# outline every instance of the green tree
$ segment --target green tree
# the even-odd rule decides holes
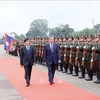
[[[52,27],[49,31],[50,35],[57,36],[67,36],[71,35],[74,31],[74,29],[69,27],[69,25],[68,24],[62,25],[64,24],[59,24],[57,27],[53,28]]]
[[[100,26],[100,24],[97,24],[93,27],[97,30],[99,30]]]
[[[4,39],[3,35],[0,39],[0,44],[3,44],[4,43]]]
[[[16,34],[14,38],[15,39],[17,40],[25,38],[25,36],[23,34],[19,35]]]
[[[30,29],[29,30],[26,34],[27,37],[38,37],[39,35],[39,37],[43,36],[47,36],[48,28],[48,21],[44,19],[37,19],[33,21],[32,21],[30,25]]]

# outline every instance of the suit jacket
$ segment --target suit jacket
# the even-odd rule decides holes
[[[53,60],[55,64],[58,64],[58,60],[61,60],[59,48],[57,44],[55,43],[53,43],[53,54],[50,47],[50,44],[48,42],[44,47],[44,62],[46,62],[48,66],[49,65],[53,63]]]
[[[21,48],[20,60],[20,64],[26,66],[28,66],[30,62],[31,65],[33,65],[33,63],[36,63],[36,55],[33,47],[31,45],[30,48],[30,54],[28,54],[28,52],[26,48],[26,46],[22,47],[24,48]]]

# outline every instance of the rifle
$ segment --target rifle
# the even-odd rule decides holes
[[[63,50],[60,44],[60,53],[61,57],[63,53]]]
[[[66,47],[66,46],[65,44],[64,56],[64,62],[66,63],[67,60],[66,55],[68,51]]]
[[[75,61],[75,65],[78,66],[78,62],[79,50],[79,46],[77,46],[76,56]]]
[[[92,47],[92,55],[91,53],[92,57],[90,63],[90,69],[92,70],[94,65],[94,61],[95,53],[95,47]]]
[[[86,58],[86,52],[87,54],[86,46],[84,46],[84,50],[83,55],[82,62],[81,66],[84,67],[84,63],[85,63],[84,59]]]
[[[41,45],[39,48],[39,57],[41,57]]]
[[[44,46],[42,46],[41,53],[41,57],[43,57]]]
[[[73,50],[72,46],[70,46],[70,56],[69,63],[72,64],[72,60]]]
[[[36,53],[36,58],[38,55],[37,46],[34,46],[34,49]]]

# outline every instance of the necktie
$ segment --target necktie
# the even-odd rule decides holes
[[[30,48],[31,47],[27,46],[28,55],[30,52]]]
[[[51,44],[51,50],[53,53],[53,44]]]

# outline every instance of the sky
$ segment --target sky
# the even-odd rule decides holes
[[[20,35],[20,34],[24,34],[29,31],[30,23],[36,19],[44,19],[48,20],[49,24],[49,27],[54,28],[52,27],[56,27],[59,24],[69,24],[72,29],[73,27],[75,31],[79,31],[87,27],[90,28],[94,27],[93,26],[93,19],[94,21],[94,25],[100,23],[100,1],[0,1],[0,32],[2,35],[5,31],[6,33],[15,32]]]

